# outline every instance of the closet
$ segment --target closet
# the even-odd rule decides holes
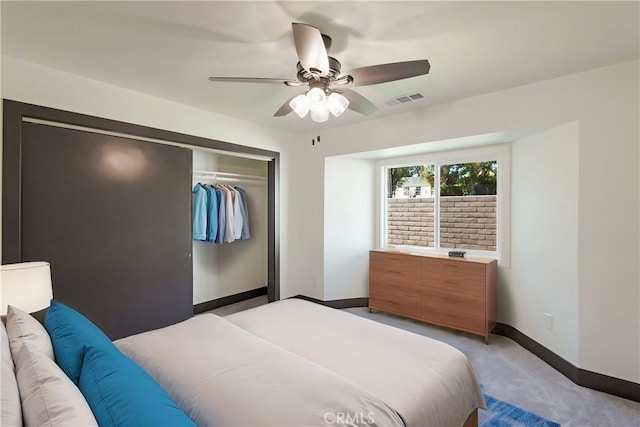
[[[269,301],[279,300],[278,171],[279,153],[245,146],[13,101],[3,100],[2,216],[2,264],[44,260],[50,262],[54,298],[82,312],[114,339],[176,323],[202,311],[267,292]],[[197,182],[236,185],[246,190],[252,238],[218,245],[192,240],[192,187]]]
[[[250,232],[250,238],[244,240],[238,239],[229,243],[218,244],[205,241],[193,240],[193,302],[197,312],[213,308],[218,305],[216,301],[238,295],[253,295],[266,294],[268,279],[268,253],[267,249],[268,237],[268,191],[267,161],[222,154],[199,149],[193,149],[193,185],[202,184],[237,186],[243,189],[246,194]]]

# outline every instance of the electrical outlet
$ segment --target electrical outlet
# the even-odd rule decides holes
[[[544,313],[545,321],[545,328],[550,331],[553,329],[553,317],[552,315],[548,313]]]

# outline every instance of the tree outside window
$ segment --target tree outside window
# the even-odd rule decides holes
[[[442,165],[440,168],[440,196],[446,196],[492,195],[497,195],[497,161],[488,161],[486,162],[464,163]]]

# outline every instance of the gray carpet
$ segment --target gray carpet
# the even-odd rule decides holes
[[[367,308],[351,308],[344,311],[445,342],[464,352],[470,360],[480,381],[484,387],[484,392],[495,397],[567,427],[640,427],[640,403],[638,403],[576,385],[557,371],[510,339],[492,334],[490,344],[485,346],[483,338],[438,327],[378,312],[370,313]],[[257,306],[266,303],[266,297],[261,297],[213,310],[222,316]],[[479,414],[481,424],[484,417],[483,410]]]

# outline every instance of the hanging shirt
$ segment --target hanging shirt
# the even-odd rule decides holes
[[[239,191],[232,187],[230,187],[230,192],[231,190],[234,194],[234,236],[236,240],[241,239],[243,226],[244,216],[242,212],[243,208],[241,198]]]
[[[207,192],[203,186],[199,183],[194,186],[192,193],[192,236],[194,240],[206,241],[207,234],[206,236],[207,219]]]
[[[234,186],[234,189],[238,191],[241,201],[241,210],[243,217],[243,226],[241,235],[241,239],[245,240],[250,238],[249,220],[248,207],[247,199],[245,190],[238,186]]]
[[[218,222],[217,224],[218,228],[215,243],[220,244],[224,243],[225,232],[226,228],[226,202],[224,193],[215,186],[211,188],[215,191],[218,213]]]
[[[206,241],[211,242],[215,242],[217,237],[218,229],[218,206],[216,194],[216,191],[211,185],[207,184],[204,187],[207,192],[208,199],[207,200],[207,232]]]
[[[226,213],[225,224],[224,237],[223,242],[228,243],[235,241],[234,220],[234,204],[233,200],[232,191],[222,185],[217,185],[216,188],[221,190],[223,199],[225,200],[225,209]]]
[[[226,193],[226,208],[227,210],[226,215],[226,219],[225,242],[229,243],[235,241],[235,234],[234,223],[235,225],[234,216],[235,212],[234,205],[234,197],[235,193],[227,187],[223,187]]]

